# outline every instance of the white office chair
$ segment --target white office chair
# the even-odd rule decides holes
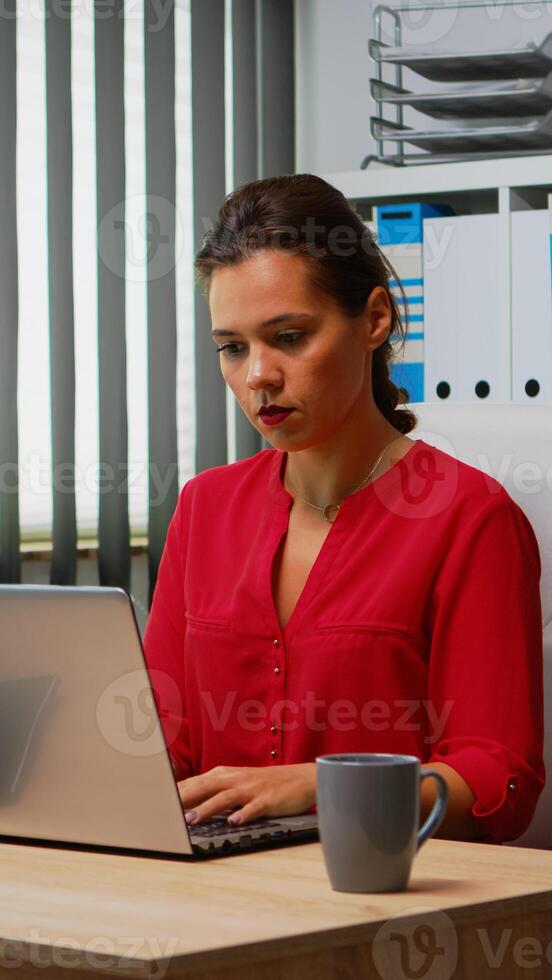
[[[421,402],[407,405],[419,418],[418,426],[408,436],[418,438],[487,473],[499,481],[523,510],[533,526],[539,545],[542,566],[541,595],[543,613],[544,659],[545,742],[544,755],[547,779],[530,826],[525,833],[511,844],[531,847],[552,848],[552,667],[552,404],[472,403]]]

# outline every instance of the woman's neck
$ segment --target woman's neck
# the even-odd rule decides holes
[[[380,476],[410,448],[412,441],[386,422],[379,432],[366,433],[363,439],[355,440],[354,444],[337,444],[318,446],[295,452],[288,452],[284,477],[284,485],[293,496],[297,495],[315,506],[324,507],[330,503],[337,503],[355,490],[368,476],[383,452],[382,457],[367,482]]]

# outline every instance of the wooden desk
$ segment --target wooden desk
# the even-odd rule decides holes
[[[425,980],[539,978],[552,976],[552,852],[430,839],[416,858],[408,891],[394,895],[334,893],[327,878],[319,842],[195,863],[0,844],[0,973],[7,978],[99,980],[115,977],[200,980],[310,980],[421,977]]]

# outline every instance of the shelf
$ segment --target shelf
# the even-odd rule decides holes
[[[53,545],[51,540],[41,541],[24,541],[20,543],[20,556],[22,561],[35,560],[51,561],[53,551]],[[78,558],[97,558],[99,546],[97,539],[78,539],[76,546]],[[148,538],[144,536],[133,536],[130,540],[130,550],[132,556],[138,555],[148,552]]]
[[[503,188],[552,187],[552,153],[543,155],[445,163],[413,165],[398,167],[372,162],[367,169],[319,175],[342,192],[348,199],[355,200],[363,199],[376,201],[407,196],[416,201],[419,196]]]
[[[497,299],[499,322],[504,325],[496,352],[504,382],[506,400],[513,398],[512,330],[512,216],[514,212],[529,209],[546,209],[548,194],[552,193],[552,152],[538,155],[414,165],[396,167],[378,162],[371,163],[367,169],[338,173],[319,174],[322,178],[342,192],[364,220],[374,219],[373,209],[377,204],[428,201],[451,203],[457,215],[495,213],[498,220],[498,244],[492,260],[496,264],[499,286]]]

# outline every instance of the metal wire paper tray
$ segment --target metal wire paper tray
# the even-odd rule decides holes
[[[552,70],[552,33],[549,33],[539,46],[531,42],[522,47],[486,52],[473,51],[459,53],[448,51],[417,50],[401,47],[392,47],[374,39],[369,40],[369,54],[377,63],[404,66],[433,81],[457,82],[542,77]]]
[[[377,103],[385,102],[392,106],[406,105],[435,118],[447,119],[452,118],[528,117],[546,114],[552,107],[552,71],[543,79],[527,79],[490,83],[471,83],[449,87],[443,91],[413,93],[401,87],[371,78],[370,82],[371,94]]]
[[[427,131],[417,130],[375,117],[370,117],[371,133],[377,140],[390,140],[401,144],[407,142],[431,153],[464,153],[481,151],[524,150],[552,149],[552,109],[547,115],[541,118],[514,121],[507,125],[491,125],[485,128],[445,129],[441,131]]]

